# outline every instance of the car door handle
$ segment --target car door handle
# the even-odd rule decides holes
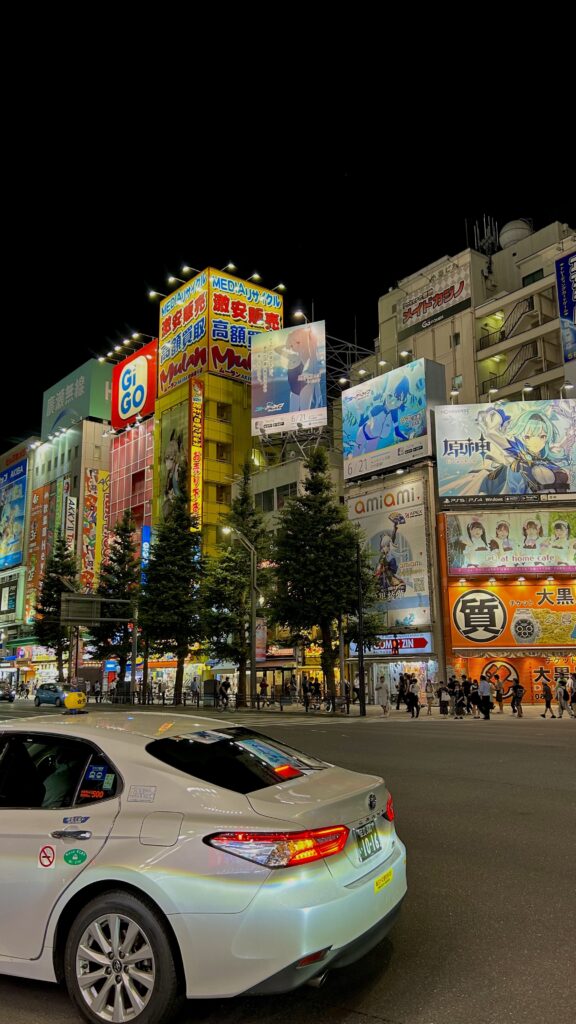
[[[58,830],[51,832],[51,837],[57,839],[88,840],[92,837],[92,832],[85,830],[74,831],[64,830]]]

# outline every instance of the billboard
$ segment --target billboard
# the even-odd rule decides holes
[[[528,504],[576,502],[576,401],[571,399],[439,407],[435,413],[440,506]]]
[[[326,378],[326,341],[325,322],[321,321],[276,331],[257,334],[252,340],[252,434],[257,435],[261,429],[267,434],[321,426],[327,423]]]
[[[11,624],[22,620],[23,613],[26,569],[22,567],[16,570],[0,574],[0,626]]]
[[[26,582],[26,601],[25,614],[26,622],[31,622],[34,616],[39,587],[44,573],[45,565],[49,553],[48,546],[48,528],[50,485],[47,484],[32,491],[31,509],[30,513],[27,558],[28,564]]]
[[[427,511],[425,503],[425,477],[421,474],[411,474],[405,481],[381,482],[371,486],[364,491],[347,497],[348,518],[360,526],[366,538],[368,552],[377,580],[379,599],[372,610],[382,617],[382,623],[391,629],[423,628],[430,626],[430,604],[429,571],[426,541],[427,529]]]
[[[452,584],[449,588],[450,627],[453,647],[457,649],[516,648],[539,650],[543,648],[576,647],[576,579],[563,582],[531,581],[525,583],[457,586]]]
[[[192,380],[190,384],[190,511],[197,524],[193,527],[194,531],[201,530],[202,526],[203,476],[204,422],[204,386],[202,381]]]
[[[158,342],[154,340],[133,353],[120,363],[114,366],[112,374],[112,395],[111,422],[114,429],[121,430],[135,421],[137,416],[144,418],[154,413],[156,393]]]
[[[519,573],[530,575],[541,575],[545,573],[576,575],[576,512],[552,512],[539,510],[521,511],[459,513],[446,513],[446,527],[448,571],[451,576],[479,576],[493,574],[515,576]]]
[[[433,653],[433,639],[430,631],[416,634],[399,634],[397,638],[391,635],[379,636],[375,643],[363,646],[364,656],[383,657],[402,658],[408,655],[428,655]],[[351,642],[349,646],[350,657],[357,657],[359,645],[355,642]],[[397,642],[397,650],[395,644],[393,640]]]
[[[109,481],[109,471],[86,468],[85,472],[82,529],[82,551],[80,581],[83,589],[93,589],[97,584],[97,578],[101,563],[106,558],[108,537]]]
[[[565,364],[572,363],[576,360],[576,251],[556,259],[556,270],[557,292],[559,310],[561,337]]]
[[[430,411],[436,404],[445,401],[445,367],[425,359],[419,359],[342,392],[342,420],[344,463],[344,478],[348,480],[432,455],[432,435],[430,421]]]
[[[27,459],[23,459],[0,472],[0,570],[11,568],[20,564],[23,557],[23,536],[26,507]]]
[[[173,406],[163,412],[161,417],[160,438],[159,479],[158,483],[159,507],[156,514],[159,519],[165,519],[170,509],[172,501],[179,492],[179,475],[181,468],[188,469],[188,457],[189,417],[188,402],[184,401]]]
[[[283,300],[279,294],[221,271],[208,268],[197,275],[161,302],[160,311],[158,376],[158,395],[161,397],[192,377],[206,371],[249,384],[251,377],[251,347],[253,338],[259,333],[279,330],[282,326]]]
[[[68,427],[84,418],[90,417],[100,420],[110,421],[111,399],[111,366],[92,358],[72,373],[44,392],[41,436],[44,441],[57,430]]]
[[[397,341],[401,342],[416,333],[425,330],[471,306],[470,263],[460,266],[448,260],[434,271],[434,277],[415,290],[409,291],[397,308]]]

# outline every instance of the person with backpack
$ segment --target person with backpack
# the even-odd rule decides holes
[[[570,678],[570,704],[574,717],[576,717],[576,673],[571,673]]]
[[[562,718],[565,710],[571,717],[574,717],[574,713],[569,702],[569,695],[567,686],[567,682],[564,676],[560,676],[557,683],[556,690],[556,697],[558,705],[558,718]]]
[[[546,718],[547,711],[550,711],[551,717],[556,718],[551,706],[552,696],[552,691],[549,684],[545,681],[543,684],[543,695],[545,702],[545,710],[541,717]]]
[[[519,681],[517,681],[512,685],[513,697],[513,702],[518,719],[523,717],[522,701],[525,691],[525,689]]]

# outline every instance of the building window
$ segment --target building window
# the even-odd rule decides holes
[[[460,332],[455,332],[450,338],[450,348],[457,348],[460,344]]]
[[[138,492],[143,490],[145,485],[145,470],[136,472],[132,476],[132,496]]]
[[[542,267],[522,278],[522,286],[526,286],[537,281],[542,279],[544,276],[544,271]]]
[[[231,486],[222,484],[216,484],[216,502],[221,504],[231,505]]]
[[[453,376],[452,381],[452,390],[461,390],[463,383],[463,375],[459,375]]]
[[[63,451],[60,456],[60,464],[63,465],[65,456],[65,454]]]
[[[277,509],[279,510],[283,508],[288,500],[297,496],[297,484],[295,481],[277,488],[276,494],[277,502]]]
[[[99,462],[101,459],[101,446],[96,446],[95,444],[94,449],[94,460]]]
[[[78,485],[78,476],[74,476],[73,481],[73,488],[76,489],[77,489]]]
[[[256,508],[264,512],[274,512],[274,489],[270,489],[265,491],[255,494],[254,499]]]
[[[79,457],[79,446],[75,446],[74,455],[75,459]]]
[[[50,459],[47,464],[47,468],[48,474],[51,470],[52,464],[52,462]]]
[[[226,462],[231,462],[231,445],[226,443],[220,442],[216,442],[216,457],[217,461]]]
[[[230,423],[232,419],[232,408],[231,404],[219,402],[217,402],[216,409],[216,416],[218,420],[225,422]]]
[[[67,455],[67,461],[70,462],[71,458],[71,449],[69,449]]]

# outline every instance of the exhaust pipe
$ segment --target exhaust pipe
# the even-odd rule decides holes
[[[324,984],[328,976],[329,972],[325,970],[325,972],[309,980],[306,984],[311,987],[316,988],[321,988]]]

